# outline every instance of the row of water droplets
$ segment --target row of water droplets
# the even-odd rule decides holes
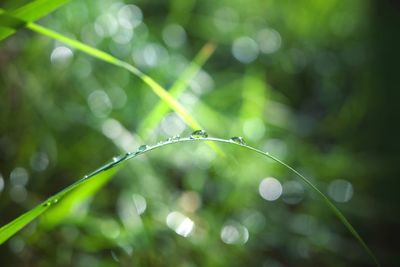
[[[41,204],[45,207],[50,207],[48,206],[53,205],[57,203],[58,203],[59,199],[57,198],[50,198],[52,199],[48,199],[45,203]]]
[[[196,139],[203,138],[207,138],[208,136],[207,132],[203,130],[197,130],[191,133],[193,134],[190,135],[190,139]],[[246,143],[243,138],[239,136],[234,136],[236,137],[231,137],[229,140],[234,143],[241,145],[246,145]]]
[[[139,146],[136,152],[128,152],[123,155],[113,157],[111,162],[108,163],[96,170],[90,174],[86,175],[82,178],[80,182],[89,178],[101,172],[111,168],[129,158],[134,157],[145,152],[151,148],[156,147],[145,144],[140,146]],[[188,138],[183,138],[178,135],[170,137],[164,141],[160,141],[156,146],[161,146],[165,144],[170,143],[176,142],[184,140],[203,139],[208,138],[208,133],[204,130],[194,130]],[[229,139],[230,142],[245,146],[247,144],[242,137],[238,136],[234,136]],[[59,202],[59,198],[53,197],[46,201],[43,205],[44,207],[48,207],[55,204]]]
[[[177,142],[183,140],[203,139],[208,138],[208,133],[204,130],[194,130],[188,138],[183,138],[177,135],[170,137],[164,141],[160,141],[156,146],[150,146],[146,144],[139,146],[136,152],[128,152],[123,155],[113,157],[112,161],[103,166],[95,171],[89,175],[84,175],[84,180],[102,171],[104,171],[116,165],[129,158],[136,156],[145,152],[151,148],[169,143]],[[243,138],[239,136],[236,136],[229,139],[232,142],[241,145],[247,145]]]
[[[160,141],[156,146],[150,146],[146,144],[139,146],[136,152],[128,152],[124,155],[118,156],[113,157],[112,161],[109,163],[100,168],[99,170],[103,171],[112,167],[128,158],[136,156],[140,154],[142,154],[151,148],[153,148],[157,146],[161,146],[168,143],[176,142],[187,139],[203,139],[208,138],[208,133],[204,130],[194,130],[188,138],[183,138],[178,135],[177,135],[170,137],[164,141]],[[246,145],[246,143],[242,137],[236,136],[229,139],[232,142],[241,145]],[[93,175],[88,176],[88,175],[84,177],[87,178]],[[96,173],[98,172],[97,170]]]

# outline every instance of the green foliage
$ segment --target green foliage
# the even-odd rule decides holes
[[[67,1],[38,1],[3,4],[0,16],[0,35],[3,39],[18,29],[18,33],[3,42],[0,70],[1,91],[0,124],[0,192],[2,212],[0,234],[1,247],[9,257],[0,259],[2,265],[17,265],[34,254],[47,261],[31,261],[38,266],[49,266],[48,261],[58,265],[143,266],[314,266],[363,266],[370,262],[361,248],[379,265],[374,255],[355,229],[359,230],[375,251],[373,224],[378,218],[370,206],[369,187],[374,183],[365,178],[375,166],[351,149],[352,133],[363,120],[368,96],[352,89],[367,84],[367,78],[352,75],[366,67],[364,56],[365,4],[360,1],[341,3],[334,1],[247,1],[198,2],[190,1],[150,2],[74,1],[37,23],[33,22]],[[264,197],[265,181],[274,181],[282,188],[277,200]],[[226,140],[210,137],[199,131],[190,138],[179,138],[194,129],[205,129],[214,136],[244,136]],[[117,154],[122,154],[78,181],[72,180]],[[183,144],[192,141],[205,141],[206,145]],[[294,179],[294,174],[308,185],[308,189]],[[319,195],[329,208],[317,201],[313,195]],[[214,142],[232,144],[219,147]],[[333,213],[345,227],[332,218]],[[264,155],[261,159],[249,151]],[[60,188],[65,188],[42,202]],[[152,147],[143,143],[158,143]],[[137,148],[139,153],[128,154]],[[350,218],[345,217],[336,205]]]
[[[314,190],[318,193],[344,225],[360,243],[371,257],[377,266],[381,266],[364,241],[346,218],[328,198],[325,194],[320,191],[312,182],[290,166],[268,153],[246,145],[244,141],[241,137],[234,137],[229,140],[214,138],[208,138],[207,133],[203,130],[195,130],[189,138],[181,138],[169,139],[154,146],[150,147],[146,145],[139,147],[135,153],[130,153],[115,159],[111,162],[101,167],[89,175],[87,175],[82,179],[53,196],[30,211],[27,212],[8,224],[0,228],[0,244],[7,240],[24,226],[30,222],[49,208],[49,206],[57,204],[47,215],[47,224],[53,225],[59,223],[71,209],[74,204],[78,204],[93,194],[108,181],[115,172],[110,171],[121,163],[132,158],[163,146],[181,142],[194,141],[212,141],[239,145],[251,151],[256,152],[281,164],[293,172]]]
[[[53,11],[69,1],[70,0],[37,0],[35,1],[31,1],[24,5],[8,12],[10,15],[27,22],[31,22],[37,20]],[[2,40],[13,34],[15,31],[15,29],[3,27],[0,26],[0,40]],[[3,11],[5,10],[0,10],[0,14]]]

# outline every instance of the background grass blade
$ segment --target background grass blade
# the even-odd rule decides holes
[[[196,56],[179,78],[171,87],[169,92],[176,100],[188,87],[189,82],[193,79],[200,69],[213,53],[216,48],[216,44],[209,42],[204,45]],[[139,134],[143,136],[149,130],[153,128],[161,121],[164,116],[171,108],[163,101],[159,101],[142,123],[139,129]]]
[[[158,83],[150,77],[132,65],[113,56],[105,52],[80,42],[67,37],[63,35],[34,23],[27,23],[26,26],[30,30],[59,41],[91,56],[106,62],[123,68],[138,77],[150,87],[154,93],[158,96],[172,109],[182,118],[185,123],[193,129],[200,129],[202,128],[195,118],[188,113],[185,108]],[[8,18],[14,18],[11,14],[5,13]],[[7,19],[6,23],[10,22]],[[15,17],[16,20],[20,19]],[[11,26],[7,24],[6,26]]]
[[[31,22],[36,20],[48,14],[69,1],[70,0],[36,0],[15,9],[7,12],[10,15],[22,20],[26,22]],[[0,26],[0,40],[2,40],[13,34],[16,30],[9,27],[5,28]],[[0,14],[1,13],[4,12],[4,10],[0,10]]]
[[[94,48],[90,46],[62,35],[56,32],[41,26],[34,23],[27,24],[27,28],[33,31],[59,41],[72,47],[96,58],[109,63],[123,68],[127,70],[138,77],[150,87],[154,93],[158,96],[185,121],[185,123],[193,129],[200,129],[202,128],[195,118],[189,114],[183,106],[172,96],[159,84],[150,77],[142,72],[134,66],[111,55],[98,49]]]
[[[119,164],[137,156],[162,147],[168,145],[173,145],[184,142],[203,141],[208,141],[224,143],[240,146],[250,151],[253,151],[282,165],[294,173],[313,190],[320,195],[327,205],[364,249],[373,260],[376,266],[380,266],[379,262],[365,242],[352,225],[336,206],[332,203],[326,195],[321,191],[308,179],[297,171],[292,167],[275,157],[266,152],[242,143],[238,143],[231,140],[207,137],[209,138],[194,138],[189,137],[176,140],[169,140],[150,147],[143,151],[139,151],[135,153],[129,153],[121,157],[120,160],[111,162],[101,167],[86,177],[83,178],[47,200],[30,211],[22,215],[8,224],[0,228],[0,244],[5,242],[10,237],[19,231],[24,226],[44,212],[51,206],[57,203],[61,203],[64,199],[68,202],[68,198],[63,196],[70,194],[75,188],[83,198],[84,196],[84,189],[89,188],[95,190],[97,186],[99,187],[107,181],[111,176],[106,175],[102,176],[105,172],[111,172],[112,175],[118,168],[114,168],[119,165]],[[62,217],[54,211],[55,216]],[[62,212],[66,209],[61,209],[56,212]],[[101,181],[94,181],[98,179]],[[66,206],[71,205],[67,203]]]

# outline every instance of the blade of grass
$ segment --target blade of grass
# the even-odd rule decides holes
[[[48,14],[69,1],[70,0],[36,0],[14,10],[8,12],[8,14],[12,16],[22,20],[26,22],[31,22],[36,20]],[[6,28],[0,27],[0,40],[2,40],[13,34],[16,30],[15,27],[8,27]],[[0,13],[5,12],[5,11],[0,9]],[[20,27],[16,27],[17,29]]]
[[[200,69],[213,53],[216,48],[216,44],[208,41],[201,49],[189,65],[176,81],[171,87],[169,91],[170,95],[177,99],[185,90],[188,86],[189,82],[193,79]],[[139,135],[144,136],[147,131],[153,128],[161,121],[164,116],[171,108],[163,101],[159,101],[149,114],[144,120],[139,128]]]
[[[96,58],[114,65],[121,67],[130,72],[138,77],[150,87],[156,95],[160,97],[164,102],[168,104],[170,108],[174,110],[192,129],[200,129],[202,128],[195,118],[190,115],[183,106],[170,95],[163,87],[150,77],[142,72],[134,66],[111,55],[98,49],[94,48],[90,46],[62,35],[57,32],[51,30],[34,23],[28,23],[27,28],[33,31],[59,41]]]
[[[91,179],[79,186],[72,190],[69,194],[64,197],[63,201],[58,204],[51,207],[43,216],[41,223],[47,228],[51,228],[60,223],[65,217],[69,215],[71,211],[75,208],[75,205],[78,205],[87,199],[91,197],[107,183],[113,176],[118,170],[118,168],[113,168],[106,171],[99,173],[96,179]]]
[[[232,139],[223,139],[210,137],[204,138],[199,138],[185,137],[187,138],[172,139],[159,143],[153,146],[149,146],[144,150],[139,150],[134,153],[128,153],[120,158],[105,165],[63,190],[59,193],[51,197],[46,201],[39,205],[35,208],[22,215],[8,224],[0,228],[0,244],[5,242],[10,237],[20,230],[24,226],[31,221],[47,210],[46,205],[52,205],[63,200],[62,198],[76,188],[81,187],[92,179],[97,178],[103,171],[109,171],[119,165],[119,164],[143,154],[168,145],[174,145],[178,143],[200,141],[225,143],[242,147],[243,148],[257,153],[280,164],[295,174],[306,184],[319,195],[340,221],[350,233],[359,243],[371,258],[377,267],[381,265],[373,253],[365,242],[345,216],[342,213],[329,199],[324,193],[317,188],[311,181],[289,165],[266,152],[239,142],[232,141]]]
[[[51,210],[50,208],[54,208],[54,205],[62,205],[61,210],[66,211],[70,205],[69,200],[74,195],[71,195],[74,191],[79,189],[79,191],[92,187],[92,191],[96,186],[100,186],[109,180],[114,173],[118,170],[117,166],[125,159],[127,155],[116,161],[114,160],[106,164],[67,187],[47,199],[29,211],[23,214],[9,223],[0,228],[0,244],[2,244],[28,224],[46,211]],[[100,181],[92,181],[94,177],[100,177]],[[83,201],[85,193],[79,195]],[[62,204],[64,199],[67,203]],[[60,215],[55,212],[55,216]]]
[[[27,212],[0,228],[0,244],[4,243],[6,241],[11,237],[14,235],[29,223],[35,219],[44,212],[50,207],[50,205],[46,205],[47,202],[43,202],[43,203],[39,205]]]
[[[183,119],[185,123],[193,129],[200,129],[202,128],[195,118],[189,114],[183,106],[163,88],[163,87],[150,77],[132,65],[96,48],[90,46],[65,36],[59,33],[34,23],[25,21],[15,17],[8,13],[0,14],[0,24],[4,23],[6,27],[10,27],[18,21],[29,29],[37,33],[59,41],[71,47],[87,54],[93,57],[116,66],[121,67],[138,77],[151,88],[154,93],[161,99]],[[12,21],[10,26],[11,19]]]

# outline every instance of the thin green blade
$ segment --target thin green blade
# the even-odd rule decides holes
[[[9,12],[8,13],[13,16],[26,22],[31,22],[37,20],[46,15],[68,2],[70,0],[36,0],[29,3],[23,6]],[[0,40],[4,39],[16,32],[16,28],[0,24],[3,27],[0,27]],[[0,9],[0,13],[6,12]]]
[[[51,211],[52,218],[47,221],[47,226],[53,226],[62,220],[76,203],[84,200],[92,195],[98,190],[117,172],[119,168],[114,168],[123,161],[113,161],[108,163],[59,192],[38,205],[34,208],[18,217],[9,223],[0,228],[0,244],[3,243],[22,229],[22,228],[42,214],[46,211]]]
[[[80,187],[103,172],[110,170],[129,159],[135,158],[137,156],[168,145],[175,145],[179,143],[200,141],[224,143],[239,146],[250,151],[260,154],[264,157],[275,161],[294,173],[305,183],[320,196],[331,210],[338,218],[345,227],[359,243],[377,266],[381,266],[379,262],[371,250],[363,239],[358,233],[353,226],[343,214],[315,184],[292,167],[279,159],[262,150],[246,145],[242,139],[238,142],[232,139],[227,140],[218,138],[207,137],[193,138],[191,135],[190,137],[175,139],[170,139],[153,146],[149,146],[144,150],[140,150],[133,154],[127,154],[117,161],[105,165],[93,172],[88,178],[84,178],[73,184],[57,194],[53,196],[47,201],[28,212],[22,215],[10,223],[0,228],[0,244],[6,241],[10,237],[20,230],[21,228],[47,210],[46,205],[54,204],[58,197],[62,198],[66,194],[75,188]]]
[[[42,203],[29,211],[18,217],[9,223],[0,228],[0,244],[4,243],[6,241],[11,237],[21,230],[21,229],[40,215],[44,212],[49,208],[49,205],[45,205],[45,203]]]
[[[86,182],[81,184],[77,187],[70,191],[63,199],[63,201],[49,209],[43,216],[41,223],[47,228],[51,228],[55,226],[61,222],[64,218],[68,216],[75,207],[84,201],[88,199],[98,192],[113,176],[120,168],[112,168],[107,170],[96,175],[95,179],[90,179]]]
[[[46,28],[38,25],[34,23],[30,23],[26,26],[33,31],[41,34],[64,43],[72,47],[96,58],[109,63],[123,68],[127,70],[133,74],[138,77],[150,87],[155,94],[159,97],[184,120],[186,124],[190,126],[193,129],[200,129],[202,128],[195,118],[188,113],[185,108],[158,83],[150,77],[142,72],[134,66],[111,55],[98,49],[94,48],[90,46],[62,35],[56,32]]]
[[[27,28],[33,31],[61,42],[85,53],[91,56],[114,65],[124,68],[133,74],[138,77],[150,87],[154,93],[158,96],[173,110],[193,129],[201,129],[201,126],[194,117],[187,112],[185,108],[158,83],[150,77],[132,65],[113,56],[105,52],[70,38],[51,30],[31,22],[26,24]],[[1,16],[3,17],[19,19],[7,13]],[[4,19],[0,21],[9,21]],[[10,26],[8,23],[6,26]]]

